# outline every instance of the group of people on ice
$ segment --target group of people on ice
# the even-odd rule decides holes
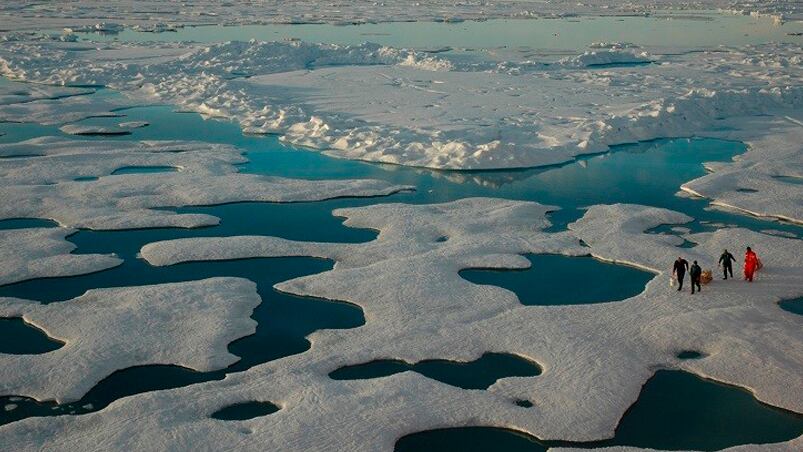
[[[673,266],[673,283],[677,280],[678,288],[678,292],[682,290],[686,272],[689,272],[691,283],[691,294],[701,291],[701,282],[703,275],[703,270],[695,259],[691,267],[685,259],[678,257]],[[760,260],[750,246],[746,248],[743,271],[745,280],[749,282],[753,281],[755,273],[762,265]],[[737,259],[725,249],[719,259],[718,264],[723,268],[723,279],[727,280],[729,275],[733,279],[733,263]]]

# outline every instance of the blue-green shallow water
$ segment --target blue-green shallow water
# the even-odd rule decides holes
[[[475,451],[503,450],[511,452],[535,452],[558,446],[583,447],[631,446],[669,450],[716,450],[740,444],[781,442],[795,438],[803,432],[803,416],[770,407],[757,402],[747,391],[701,379],[691,374],[680,371],[660,370],[645,384],[637,401],[626,413],[617,428],[614,439],[589,443],[573,443],[554,441],[541,441],[520,432],[490,427],[474,427],[433,430],[406,435],[396,443],[395,452],[450,451],[470,452]]]
[[[17,401],[19,408],[10,412],[0,412],[0,423],[10,422],[23,417],[93,411],[124,395],[222,378],[225,372],[245,369],[257,363],[306,350],[309,345],[303,337],[316,329],[354,327],[364,322],[360,310],[350,305],[290,297],[271,290],[273,284],[296,276],[324,271],[332,264],[311,259],[291,258],[185,264],[157,269],[134,257],[142,245],[153,241],[184,237],[252,234],[273,235],[298,240],[361,242],[375,238],[375,231],[346,228],[331,213],[332,209],[386,202],[428,203],[449,201],[470,196],[489,196],[536,201],[564,208],[550,215],[555,232],[583,214],[581,207],[597,203],[628,202],[660,206],[680,210],[698,219],[688,226],[694,230],[711,229],[700,221],[737,225],[756,230],[777,229],[800,234],[800,227],[706,209],[708,202],[674,196],[681,183],[704,174],[701,161],[727,160],[745,150],[741,143],[695,139],[662,140],[616,147],[611,153],[587,157],[565,165],[531,170],[501,171],[445,172],[333,159],[316,152],[303,151],[283,145],[276,137],[244,136],[234,123],[202,120],[198,114],[173,112],[169,107],[140,107],[117,111],[128,120],[143,120],[152,124],[124,137],[81,137],[94,140],[189,139],[237,145],[246,151],[250,162],[240,167],[245,172],[311,179],[376,178],[394,183],[415,185],[419,190],[382,199],[340,199],[316,203],[279,204],[263,203],[243,203],[206,207],[182,207],[177,211],[210,213],[221,218],[220,226],[197,229],[155,229],[106,232],[80,231],[68,239],[77,245],[77,253],[116,253],[127,261],[119,268],[75,278],[43,279],[0,287],[0,296],[16,296],[49,302],[76,297],[90,288],[159,283],[225,275],[246,277],[257,282],[264,301],[253,315],[259,322],[257,334],[233,343],[229,348],[244,360],[223,372],[199,373],[173,366],[146,366],[119,371],[99,384],[79,402],[52,409],[54,404]],[[54,127],[0,123],[0,143],[47,135],[73,138]],[[34,220],[11,220],[0,223],[0,228],[26,227],[53,224]],[[619,300],[632,292],[626,285],[618,285],[608,295]],[[100,125],[116,124],[121,118],[92,118],[93,123]],[[104,90],[97,95],[115,95]]]
[[[134,174],[162,173],[171,172],[177,172],[178,168],[170,166],[131,166],[119,168],[113,171],[111,175]]]
[[[531,262],[531,268],[519,270],[469,269],[460,271],[460,276],[474,284],[495,285],[514,291],[523,305],[554,305],[587,304],[622,300],[637,295],[643,291],[647,283],[653,278],[653,274],[628,266],[611,264],[589,257],[570,257],[558,255],[535,255],[529,254],[524,256]],[[572,281],[582,280],[584,284],[573,284]]]
[[[514,355],[498,353],[487,353],[475,361],[463,363],[445,360],[427,360],[412,364],[397,360],[379,360],[340,368],[328,374],[332,379],[339,380],[369,379],[383,377],[407,371],[412,371],[447,384],[465,389],[486,389],[495,383],[500,378],[516,376],[535,376],[541,374],[541,368],[535,363]]]
[[[11,354],[40,354],[59,349],[64,345],[62,342],[50,338],[46,333],[27,323],[22,319],[18,317],[12,318],[4,318],[0,317],[0,353]]]

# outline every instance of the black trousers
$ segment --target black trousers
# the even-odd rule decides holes
[[[685,272],[678,272],[676,273],[678,284],[678,290],[680,290],[682,289],[685,276]]]
[[[732,279],[733,275],[732,264],[723,264],[723,267],[724,279],[728,279],[728,274]]]
[[[701,291],[701,286],[700,281],[701,281],[700,277],[694,278],[693,276],[691,279],[691,293],[694,294],[695,292],[695,285],[696,287],[698,292]]]

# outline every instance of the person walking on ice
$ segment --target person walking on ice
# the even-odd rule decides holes
[[[724,278],[722,279],[727,280],[729,273],[731,278],[733,278],[733,272],[732,263],[736,261],[735,257],[725,249],[719,259],[719,265],[721,265],[723,269]]]
[[[752,251],[751,247],[747,247],[746,250],[744,264],[744,277],[746,281],[752,282],[754,277],[754,273],[761,267],[761,262],[754,251]]]
[[[697,293],[701,291],[701,281],[702,269],[698,264],[696,260],[694,260],[692,265],[690,269],[691,289],[691,293],[695,295],[695,285],[697,289]]]
[[[687,261],[681,257],[678,257],[673,266],[673,274],[678,282],[678,291],[681,291],[682,289],[685,274],[689,267],[689,265]]]

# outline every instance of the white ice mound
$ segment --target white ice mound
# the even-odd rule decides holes
[[[552,66],[566,68],[580,68],[610,65],[643,64],[652,62],[653,58],[648,53],[629,50],[623,50],[615,48],[611,48],[607,50],[595,50],[586,52],[578,56],[565,58],[558,61]]]
[[[0,156],[13,158],[0,159],[0,198],[18,200],[0,205],[0,219],[15,218],[47,218],[57,220],[62,226],[96,229],[115,229],[153,227],[195,227],[217,224],[218,218],[202,214],[180,214],[156,208],[219,204],[246,201],[277,202],[313,201],[348,196],[378,196],[391,194],[412,187],[396,186],[377,180],[355,180],[311,181],[238,173],[235,164],[247,161],[234,146],[195,142],[167,141],[128,142],[67,140],[51,137],[42,137],[18,143],[0,145]],[[164,166],[178,168],[178,172],[142,174],[110,175],[117,169],[132,166]]]
[[[61,228],[29,228],[25,229],[0,230],[0,285],[38,278],[71,276],[90,273],[121,265],[122,260],[112,255],[88,254],[70,254],[76,246],[64,239],[76,230]]]
[[[54,351],[38,355],[0,355],[0,393],[63,402],[78,400],[97,383],[115,371],[129,367],[156,364],[177,365],[201,371],[221,369],[237,361],[237,357],[227,351],[227,344],[255,331],[256,323],[249,315],[260,302],[255,283],[239,278],[214,278],[206,280],[136,287],[94,289],[73,300],[47,304],[12,298],[0,298],[0,317],[19,317],[45,331],[50,337],[65,342],[64,346]]]

